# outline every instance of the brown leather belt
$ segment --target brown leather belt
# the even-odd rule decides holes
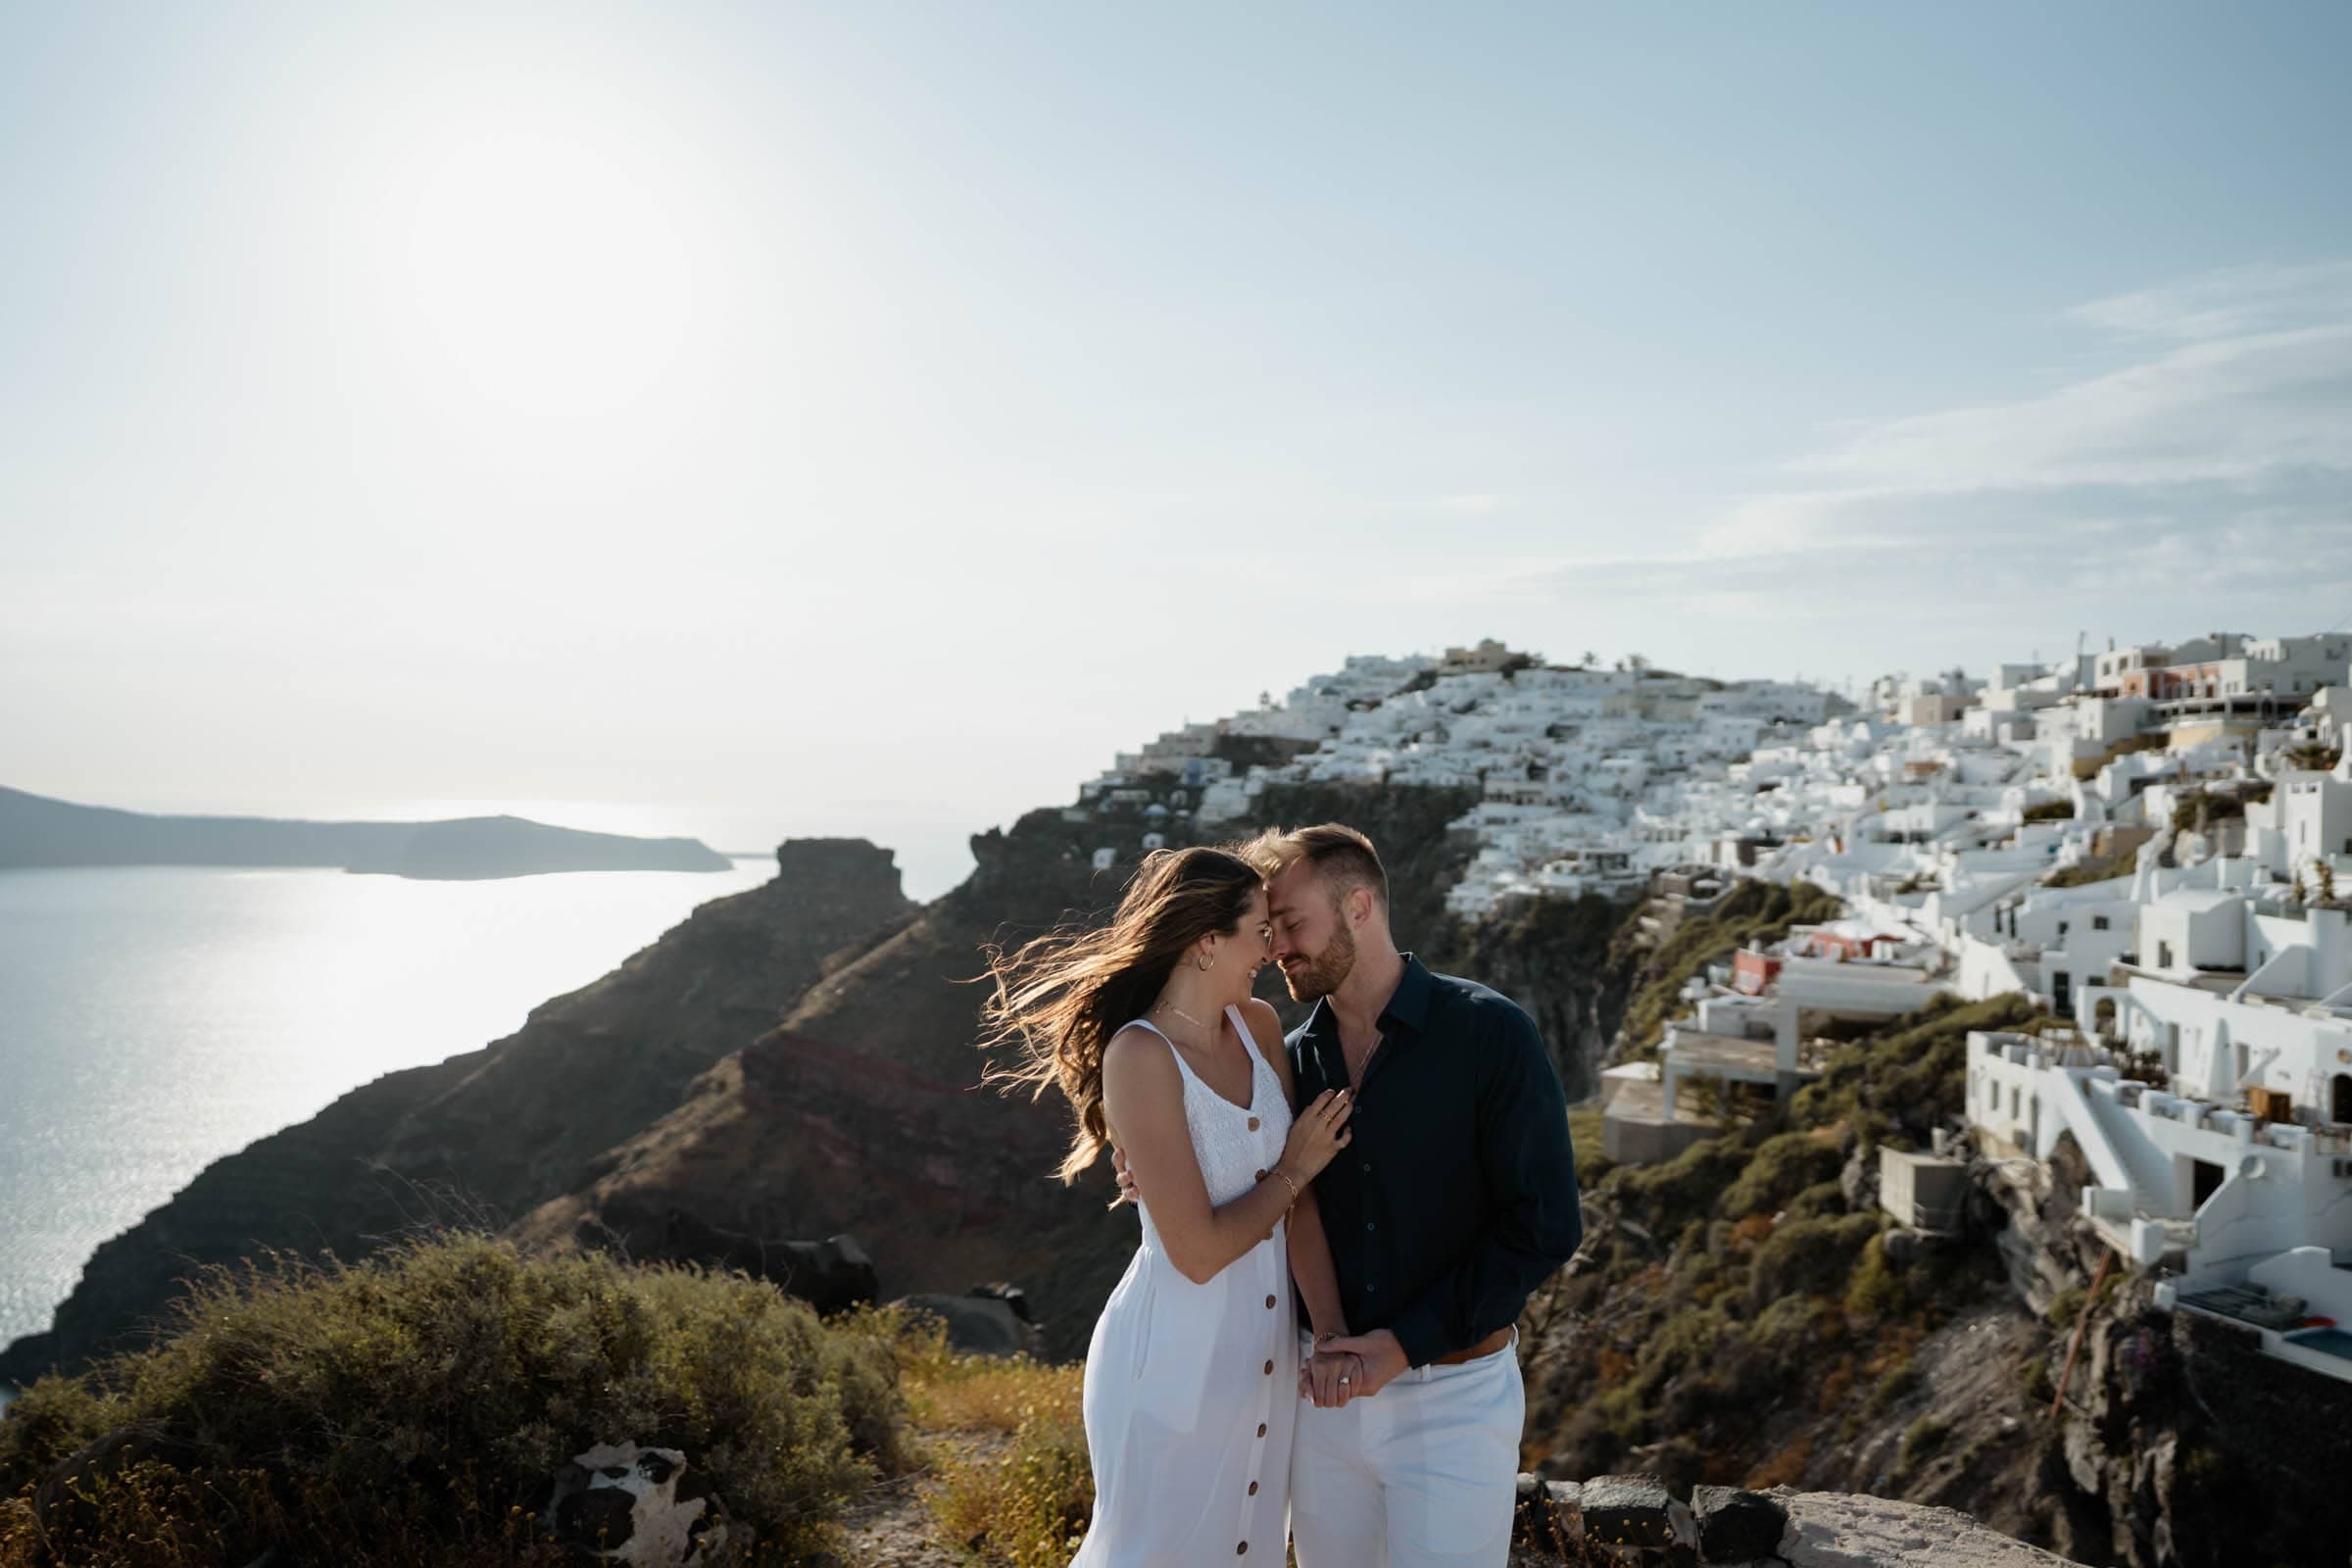
[[[1513,1329],[1506,1326],[1475,1344],[1462,1349],[1432,1358],[1431,1365],[1457,1365],[1493,1354],[1506,1348],[1510,1342]]]

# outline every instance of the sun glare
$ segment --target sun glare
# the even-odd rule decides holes
[[[508,133],[452,146],[425,177],[409,225],[405,260],[430,347],[463,381],[493,402],[533,414],[592,414],[627,407],[650,392],[683,348],[694,304],[695,268],[672,217],[643,172],[590,144],[540,133]]]

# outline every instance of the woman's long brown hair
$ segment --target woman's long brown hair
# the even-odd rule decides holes
[[[1102,1059],[1110,1036],[1150,1008],[1187,949],[1206,933],[1236,933],[1262,880],[1259,871],[1225,850],[1197,847],[1152,852],[1136,871],[1107,926],[1058,929],[1008,952],[993,944],[985,949],[995,993],[982,1007],[983,1050],[1016,1047],[1017,1066],[991,1066],[986,1077],[1005,1088],[1029,1085],[1034,1100],[1054,1085],[1063,1090],[1076,1115],[1078,1131],[1057,1174],[1068,1185],[1090,1166],[1110,1142],[1102,1102]]]

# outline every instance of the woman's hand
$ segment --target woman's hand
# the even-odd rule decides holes
[[[1326,1091],[1299,1112],[1291,1129],[1281,1162],[1301,1182],[1310,1182],[1352,1138],[1348,1124],[1352,1106],[1347,1091]]]

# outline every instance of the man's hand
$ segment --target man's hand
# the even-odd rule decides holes
[[[1392,1331],[1381,1329],[1361,1336],[1335,1339],[1322,1346],[1317,1360],[1326,1354],[1351,1354],[1360,1361],[1360,1381],[1351,1381],[1348,1392],[1351,1397],[1365,1397],[1376,1394],[1397,1375],[1408,1368],[1406,1353]]]
[[[1360,1357],[1352,1353],[1325,1350],[1315,1352],[1299,1371],[1299,1394],[1318,1408],[1341,1408],[1362,1391],[1365,1375]]]
[[[1111,1159],[1120,1196],[1119,1201],[1140,1202],[1140,1194],[1123,1151],[1114,1145],[1111,1150]]]

